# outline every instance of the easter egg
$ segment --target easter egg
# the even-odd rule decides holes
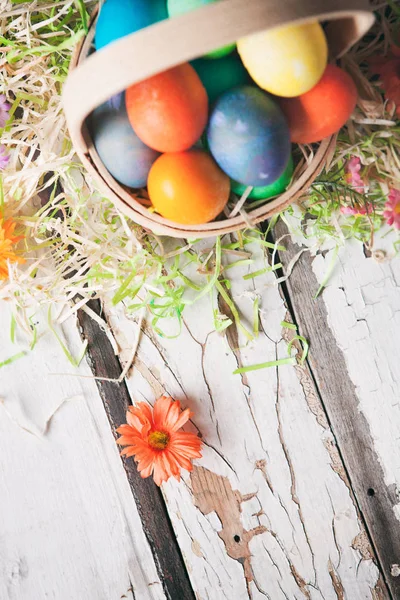
[[[257,33],[241,39],[237,42],[238,51],[244,64],[252,78],[260,87],[277,96],[292,97],[300,95],[306,92],[316,85],[322,76],[327,65],[328,51],[326,38],[321,25],[317,22],[300,25],[291,25]]]
[[[280,195],[287,189],[292,177],[294,169],[293,160],[291,156],[285,170],[281,176],[274,182],[266,186],[258,187],[253,187],[253,188],[248,196],[249,199],[265,199]],[[235,181],[231,181],[231,188],[233,192],[239,196],[242,196],[248,186],[239,183]]]
[[[247,84],[249,81],[249,76],[240,59],[236,53],[211,61],[207,59],[197,59],[191,63],[199,76],[207,92],[210,104],[214,103],[219,96],[226,91],[235,87]]]
[[[145,145],[137,136],[130,125],[125,106],[124,94],[118,94],[92,112],[90,119],[90,129],[94,145],[99,156],[105,166],[114,178],[124,185],[134,188],[145,187],[149,171],[159,154]]]
[[[202,6],[208,4],[210,4],[219,0],[168,0],[167,4],[169,17],[171,17],[189,12]],[[235,49],[236,45],[234,44],[231,44],[215,50],[206,55],[209,58],[219,58],[226,55],[230,53]]]
[[[190,148],[201,136],[206,125],[208,116],[208,97],[205,89],[193,67],[187,62],[130,87],[126,91],[126,104],[128,116],[133,128],[142,141],[150,147],[161,152],[178,152]]]
[[[100,11],[96,26],[95,39],[95,45],[97,51],[110,43],[120,38],[139,30],[168,17],[165,0],[106,0]]]
[[[284,115],[276,102],[260,89],[250,86],[243,86],[224,93],[217,101],[211,114],[207,134],[207,138],[210,151],[222,170],[235,180],[247,186],[259,187],[268,185],[276,181],[283,173],[289,160],[291,147],[289,130]]]
[[[211,221],[217,217],[225,207],[230,195],[230,185],[229,178],[221,170],[209,154],[201,150],[194,149],[186,152],[164,154],[158,158],[151,168],[148,179],[148,192],[152,203],[157,212],[164,217],[181,224],[192,225],[202,224]]]
[[[292,142],[303,144],[317,142],[337,132],[347,122],[355,108],[358,94],[356,86],[351,77],[344,71],[335,65],[328,65],[322,78],[315,87],[306,93],[296,98],[280,98],[280,105],[288,120]]]

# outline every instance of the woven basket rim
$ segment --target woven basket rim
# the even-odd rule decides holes
[[[78,144],[70,128],[72,142],[87,171],[96,179],[102,191],[124,214],[143,227],[152,231],[157,234],[175,237],[201,238],[224,234],[248,227],[249,222],[255,225],[281,211],[301,197],[306,192],[332,156],[336,142],[336,135],[332,136],[321,141],[310,163],[300,176],[284,193],[247,213],[245,218],[240,214],[231,218],[227,218],[200,225],[186,225],[173,222],[150,211],[111,176],[103,164],[95,149],[85,124],[83,122],[82,138]],[[91,17],[88,34],[77,44],[71,60],[70,68],[73,74],[87,61],[94,35],[96,17],[98,12],[98,6],[96,6]],[[354,16],[355,10],[343,9],[336,11],[336,18],[342,19]],[[111,46],[118,46],[124,39],[114,42]],[[364,0],[353,0],[353,2],[365,5]],[[126,37],[131,39],[142,32],[138,32]],[[95,54],[105,53],[106,48]],[[156,24],[147,29],[152,29],[160,24]],[[365,17],[366,11],[360,10]],[[220,0],[220,4],[227,0]]]

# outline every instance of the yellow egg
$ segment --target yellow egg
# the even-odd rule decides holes
[[[315,86],[321,78],[327,65],[328,53],[327,41],[321,25],[316,21],[308,24],[287,26],[254,34],[238,41],[237,47],[242,60],[253,80],[263,89],[277,96],[294,97],[305,93]]]

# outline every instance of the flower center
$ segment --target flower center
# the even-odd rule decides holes
[[[400,201],[394,208],[394,213],[396,214],[400,214]]]
[[[164,450],[168,446],[170,439],[170,435],[163,431],[156,431],[151,432],[148,437],[148,442],[151,447],[158,450]]]

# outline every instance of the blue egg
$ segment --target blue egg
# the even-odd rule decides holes
[[[211,115],[207,132],[207,136],[209,148],[214,158],[224,172],[231,178],[243,184],[256,187],[269,185],[278,179],[283,173],[289,161],[291,149],[289,128],[282,112],[277,104],[270,96],[260,89],[250,86],[242,86],[226,92],[218,98]]]
[[[92,112],[89,125],[95,148],[105,166],[114,178],[124,185],[133,188],[140,188],[146,186],[148,174],[153,163],[158,158],[159,153],[145,145],[134,132],[127,116],[125,105],[124,92],[115,96]]]
[[[166,4],[166,0],[106,0],[100,11],[96,26],[95,41],[96,50],[99,50],[108,44],[116,40],[164,19],[168,17]]]

